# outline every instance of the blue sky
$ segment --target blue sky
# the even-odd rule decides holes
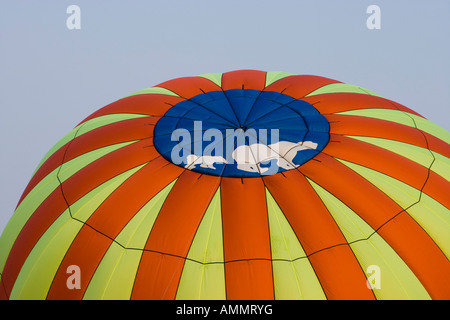
[[[140,0],[117,1],[111,0],[80,1],[46,0],[39,1],[13,0],[0,0],[0,86],[1,108],[0,127],[2,156],[0,160],[0,233],[12,215],[16,205],[36,166],[47,151],[72,128],[97,109],[135,91],[178,77],[243,69],[257,69],[267,71],[284,71],[296,74],[314,74],[361,86],[409,107],[445,129],[450,130],[450,47],[448,39],[450,28],[450,0],[421,1],[307,0],[233,0],[223,1],[177,0],[146,1]],[[66,27],[67,7],[74,4],[81,8],[81,30],[70,30]],[[374,4],[381,8],[381,30],[370,30],[366,27],[367,7]]]

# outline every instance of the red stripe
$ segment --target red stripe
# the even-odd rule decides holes
[[[426,183],[424,189],[423,187],[423,192],[431,197],[443,205],[450,210],[450,182],[441,176],[430,170],[429,175]]]
[[[107,105],[93,113],[81,122],[80,124],[94,118],[110,114],[124,113],[139,114],[155,116],[162,116],[175,104],[184,100],[185,99],[179,97],[160,94],[141,94],[124,98]]]
[[[331,93],[305,97],[301,99],[314,105],[315,108],[322,114],[329,114],[347,111],[363,109],[387,109],[404,111],[422,117],[421,115],[406,107],[393,101],[380,97],[371,95],[352,93],[347,93],[344,92],[340,93]]]
[[[330,134],[330,141],[323,151],[323,153],[334,157],[340,159],[348,161],[377,171],[390,176],[407,184],[419,190],[421,190],[428,176],[428,169],[425,167],[409,159],[390,151],[380,147],[351,138],[334,134]]]
[[[186,99],[189,99],[197,95],[212,91],[217,91],[222,89],[213,82],[208,79],[201,77],[196,76],[194,77],[182,77],[167,81],[157,85],[156,87],[160,87],[165,88],[173,92]]]
[[[156,117],[144,118],[126,120],[111,124],[95,129],[79,136],[67,143],[59,149],[44,162],[34,175],[27,186],[20,199],[19,204],[38,183],[50,173],[62,164],[67,162],[79,156],[94,150],[107,146],[119,143],[150,138],[153,134],[154,124],[160,119]]]
[[[43,163],[33,176],[26,187],[20,198],[16,207],[16,209],[33,188],[52,171],[59,166],[64,162],[64,154],[70,143],[71,142],[67,143],[59,149]]]
[[[345,243],[346,241],[332,217],[318,195],[303,175],[298,170],[290,170],[280,174],[264,177],[266,185],[288,220],[298,237],[307,255],[311,254],[322,249]]]
[[[143,251],[136,279],[131,297],[134,300],[172,300],[176,297],[176,292],[185,260],[183,258],[150,251]]]
[[[18,275],[24,263],[34,246],[42,235],[67,207],[60,189],[58,187],[41,205],[28,220],[20,232],[11,249],[2,272],[2,278],[5,289],[9,295],[11,292]]]
[[[319,161],[310,161],[299,167],[300,171],[330,192],[348,206],[381,235],[409,266],[430,293],[440,298],[444,296],[446,290],[448,299],[449,277],[449,261],[423,229],[392,200],[360,176],[334,159],[323,154],[319,154],[315,159]]]
[[[84,280],[83,293],[86,288],[96,269],[96,267],[108,249],[112,239],[116,238],[119,233],[136,212],[158,192],[174,179],[182,169],[172,165],[167,166],[167,162],[163,158],[158,158],[148,164],[128,179],[115,191],[111,195],[87,221],[69,249],[56,275],[49,297],[53,297],[57,298],[61,294],[63,298],[74,299],[82,297],[79,295],[73,296],[61,282],[67,278],[65,271],[69,265],[74,264],[79,266],[82,271],[82,277]],[[144,184],[148,187],[149,178],[153,182],[150,188],[143,188]],[[122,199],[128,199],[125,203]],[[91,229],[96,231],[87,230],[85,229]]]
[[[223,73],[222,80],[222,90],[237,89],[246,89],[263,90],[265,86],[266,72],[254,70],[237,70],[239,71],[234,71]]]
[[[178,179],[171,192],[167,198],[155,223],[145,248],[149,250],[167,253],[185,257],[189,249],[191,241],[200,222],[219,184],[220,178],[215,176],[201,175],[198,173],[186,170]],[[177,238],[177,242],[172,240]]]
[[[153,227],[144,250],[157,253],[144,253],[143,261],[139,267],[132,295],[132,299],[174,299],[178,282],[184,263],[184,259],[187,255],[194,236],[206,210],[219,185],[220,177],[205,175],[204,176],[186,169],[176,182],[162,207]]]
[[[372,291],[366,287],[366,278],[364,272],[359,265],[351,249],[348,245],[341,245],[321,251],[309,256],[309,260],[315,271],[326,296],[330,300],[374,300],[375,297]]]
[[[226,284],[227,299],[273,299],[274,295],[271,258],[270,241],[265,193],[265,188],[261,179],[247,179],[223,178],[221,187],[224,252]]]
[[[182,173],[184,169],[167,162],[164,158],[158,157],[142,168],[134,174],[123,183],[105,200],[88,220],[87,224],[111,238],[115,239],[119,233],[140,209],[161,190],[174,180]]]
[[[342,201],[365,220],[372,228],[376,230],[387,221],[397,214],[402,211],[402,208],[386,195],[368,181],[352,170],[331,157],[320,153],[312,160],[307,162],[298,168],[298,170]]]
[[[430,295],[432,299],[450,300],[450,263],[448,259],[423,229],[407,214],[404,212],[382,227],[378,232],[396,252],[414,273]]]
[[[444,178],[425,167],[409,159],[388,150],[354,139],[334,134],[330,134],[330,141],[323,151],[323,153],[337,158],[361,165],[387,175],[403,182],[417,189],[422,191],[443,205],[450,209],[450,198],[448,195],[450,191],[450,183]]]
[[[428,148],[433,151],[435,151],[439,153],[445,157],[450,158],[450,144],[449,144],[442,140],[426,132],[421,131],[426,138],[428,144]]]
[[[54,278],[46,299],[57,300],[81,300],[87,288],[92,276],[110,245],[113,241],[86,225],[84,225],[81,229],[64,258]],[[69,276],[67,270],[70,265],[77,265],[80,269],[80,273],[81,289],[69,289],[66,283]]]
[[[2,277],[0,277],[0,301],[7,300],[8,300],[8,298],[5,287],[3,281]]]
[[[3,275],[8,281],[8,291],[12,288],[11,286],[15,281],[22,266],[32,249],[41,236],[50,226],[67,208],[66,200],[71,205],[90,191],[115,176],[130,169],[149,161],[159,155],[156,151],[153,153],[148,153],[148,149],[144,148],[148,142],[144,140],[120,149],[108,154],[85,167],[63,182],[62,187],[64,194],[64,198],[61,193],[61,188],[56,188],[35,211],[28,220],[17,237],[6,262]]]
[[[284,94],[288,95],[296,99],[302,99],[308,94],[323,86],[333,83],[341,83],[335,80],[323,77],[308,75],[293,75],[279,80],[271,84],[264,89],[264,91],[273,91],[280,92]]]
[[[328,299],[374,299],[373,293],[367,289],[365,275],[336,223],[318,195],[303,175],[296,170],[292,170],[279,174],[265,177],[264,180],[267,187],[292,227],[311,263]]]
[[[450,149],[448,144],[432,135],[412,127],[389,121],[366,117],[358,116],[340,115],[334,114],[325,116],[330,124],[330,133],[345,135],[349,135],[373,137],[394,140],[414,145],[437,152],[447,157],[450,157]]]
[[[160,156],[158,152],[153,148],[148,147],[149,139],[146,139],[121,148],[104,156],[85,167],[72,176],[63,183],[64,194],[69,203],[73,203],[79,199],[89,191],[115,176],[137,166],[150,161]]]

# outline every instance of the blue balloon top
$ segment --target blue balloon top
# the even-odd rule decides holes
[[[154,130],[154,145],[158,152],[169,161],[190,170],[205,174],[229,177],[259,177],[297,168],[322,151],[329,141],[329,122],[309,103],[277,92],[248,89],[233,89],[224,91],[213,91],[195,96],[191,99],[176,103],[157,123]]]

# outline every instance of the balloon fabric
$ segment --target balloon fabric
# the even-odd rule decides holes
[[[254,70],[240,70],[173,79],[129,95],[94,112],[61,139],[45,156],[37,167],[0,239],[0,299],[201,299],[205,300],[242,299],[450,299],[450,133],[405,106],[357,86],[318,76]]]

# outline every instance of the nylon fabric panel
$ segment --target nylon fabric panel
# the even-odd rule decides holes
[[[294,75],[279,80],[266,87],[263,91],[273,91],[280,92],[284,94],[288,95],[296,99],[302,99],[309,93],[325,85],[332,83],[336,83],[340,81],[338,81],[322,77],[311,76],[307,75]]]
[[[221,90],[220,87],[211,81],[205,78],[199,77],[185,77],[181,78],[170,80],[156,86],[168,89],[174,92],[184,99],[189,99],[199,94],[205,93],[205,92]]]
[[[270,261],[254,259],[255,260],[244,260],[232,261],[226,264],[225,268],[226,286],[227,300],[270,300],[274,299],[272,268]]]
[[[55,144],[46,154],[40,162],[34,172],[33,177],[38,170],[48,159],[48,158],[61,149],[66,150],[68,143],[76,137],[84,134],[99,127],[119,121],[136,118],[144,117],[146,115],[122,114],[114,114],[112,115],[107,115],[100,117],[92,119],[74,128]]]
[[[113,239],[117,238],[116,237],[123,228],[143,206],[159,192],[183,172],[182,168],[169,163],[160,156],[146,165],[129,179],[116,189],[110,196],[95,212],[89,219],[87,223],[104,234]],[[151,178],[152,184],[147,183]],[[123,199],[129,199],[125,203]]]
[[[425,185],[423,189],[423,192],[429,195],[436,200],[443,204],[446,208],[450,210],[450,196],[449,198],[450,190],[450,182],[434,172],[430,170],[429,176]]]
[[[415,115],[399,110],[395,109],[378,109],[372,108],[374,109],[360,109],[341,112],[340,111],[339,115],[355,116],[359,116],[371,118],[393,122],[411,127],[415,127],[415,123],[414,119]]]
[[[265,176],[264,180],[267,187],[280,207],[296,234],[312,265],[326,295],[327,299],[373,299],[373,293],[365,286],[365,276],[340,230],[324,205],[304,176],[299,171],[291,170],[282,175]],[[294,202],[290,201],[293,197],[299,201]],[[300,198],[299,190],[303,191]],[[333,268],[328,267],[333,264]]]
[[[432,171],[428,168],[395,153],[382,148],[353,139],[336,135],[331,135],[331,141],[322,152],[334,157],[352,162],[381,172],[408,184],[413,187],[424,192],[450,209],[450,197],[447,196],[450,189],[450,183],[444,178]]]
[[[375,276],[380,275],[379,283],[371,283],[369,277],[367,285],[371,287],[374,294],[377,300],[431,300],[430,296],[416,275],[411,270],[408,266],[388,244],[384,240],[379,234],[375,233],[369,240],[358,241],[354,243],[350,244],[350,246],[366,274],[370,276]],[[378,271],[372,271],[371,267],[379,267]]]
[[[318,96],[308,96],[301,99],[314,105],[318,109],[320,113],[324,115],[343,112],[353,110],[376,109],[384,110],[385,109],[399,110],[421,117],[423,117],[409,108],[390,100],[375,96],[363,94],[341,93],[331,93],[327,94],[322,94]]]
[[[439,175],[448,181],[450,181],[450,158],[447,158],[437,153],[433,152],[432,153],[434,157],[434,161],[432,166],[431,169]]]
[[[411,126],[428,133],[434,136],[439,138],[447,143],[450,143],[450,133],[446,130],[420,116],[399,110],[373,109],[364,109],[360,110],[355,110],[342,112],[339,114],[346,115],[362,116],[395,122],[406,125]]]
[[[428,135],[433,136],[447,143],[448,144],[450,144],[450,132],[437,125],[430,121],[422,117],[413,117],[415,125],[418,129],[424,132]]]
[[[129,144],[125,143],[96,150],[88,154],[83,155],[69,162],[55,170],[45,178],[34,188],[29,193],[17,208],[13,216],[3,232],[0,240],[0,264],[2,271],[6,260],[5,254],[9,253],[13,245],[21,245],[20,242],[24,240],[28,249],[22,248],[20,253],[14,255],[16,259],[21,259],[28,254],[35,242],[56,217],[65,210],[65,198],[61,192],[60,181],[64,183],[74,175],[85,169],[92,162]],[[24,229],[29,229],[25,232],[24,233]]]
[[[116,238],[115,237],[116,242],[127,248],[143,250],[148,239],[148,237],[161,208],[176,181],[176,179],[160,191],[147,202],[133,217],[120,232]]]
[[[415,204],[406,210],[424,229],[436,243],[450,261],[450,234],[448,231],[448,227],[450,224],[450,211],[445,208],[438,202],[425,194],[422,194],[419,202]]]
[[[10,294],[21,269],[32,249],[41,236],[56,218],[63,213],[67,206],[60,189],[58,187],[43,203],[45,216],[33,214],[21,230],[12,247],[9,255],[2,271],[3,283],[6,291]],[[40,224],[40,228],[33,227],[33,220],[39,219],[45,218],[49,219],[47,224]]]
[[[150,119],[150,116],[130,113],[119,113],[115,114],[109,114],[91,119],[77,126],[73,129],[54,145],[47,153],[41,161],[35,171],[55,152],[62,148],[69,142],[77,137],[79,137],[93,130],[122,121],[130,120],[134,119],[145,118]]]
[[[424,167],[409,159],[382,148],[353,139],[337,135],[331,135],[330,140],[332,141],[324,148],[323,153],[333,157],[361,165],[372,169],[381,172],[408,184],[419,190],[422,188],[428,177],[428,168]]]
[[[64,182],[48,197],[44,201],[33,213],[26,223],[29,227],[25,225],[13,245],[24,246],[19,252],[21,254],[10,255],[10,257],[14,256],[15,275],[10,277],[15,280],[18,270],[18,266],[22,264],[31,249],[39,238],[57,217],[64,211],[67,206],[72,204],[99,185],[116,175],[121,173],[133,167],[129,162],[136,159],[132,157],[126,157],[126,161],[121,161],[121,166],[117,165],[113,167],[106,166],[103,161],[106,161],[112,157],[124,154],[124,150],[130,152],[129,147],[140,150],[139,142],[121,148],[110,153],[84,167],[68,178],[63,176],[71,173],[69,169],[59,171],[59,179]],[[90,177],[97,178],[86,179],[83,175],[86,174]],[[102,164],[99,169],[98,165],[99,161]],[[146,160],[143,158],[140,164]],[[93,169],[96,174],[92,174]],[[60,193],[64,190],[64,194]]]
[[[196,231],[219,184],[219,177],[204,175],[200,177],[195,172],[185,171],[180,176],[171,191],[161,209],[148,239],[139,269],[137,274],[136,283],[132,296],[133,299],[174,299],[184,263]],[[152,289],[147,287],[153,284]],[[176,237],[176,242],[172,241]]]
[[[209,80],[215,84],[219,87],[221,87],[222,73],[209,73],[201,75],[198,76]]]
[[[23,198],[46,176],[60,165],[91,151],[115,144],[119,143],[128,142],[145,139],[151,136],[153,132],[153,128],[148,125],[156,123],[157,118],[141,118],[139,119],[127,120],[118,122],[101,127],[88,132],[80,136],[76,137],[53,154],[38,170],[28,184],[21,198]]]
[[[262,179],[244,179],[222,178],[221,187],[224,250],[227,299],[273,299],[274,295],[271,260],[269,230],[264,185]]]
[[[397,123],[384,120],[358,116],[353,116],[333,114],[324,116],[328,119],[330,126],[330,134],[343,135],[349,135],[371,137],[384,138],[403,142],[419,146],[423,148],[427,147],[426,141],[423,135],[420,131],[412,127],[402,125]]]
[[[130,299],[133,288],[136,275],[144,247],[157,216],[167,196],[170,192],[175,182],[172,182],[148,201],[133,217],[121,231],[109,248],[96,270],[85,294],[84,299]]]
[[[438,153],[413,145],[393,140],[383,139],[371,137],[349,136],[350,138],[362,141],[377,146],[395,153],[401,156],[409,159],[431,170],[445,179],[450,181],[450,160]]]
[[[385,174],[367,167],[339,159],[339,161],[369,181],[380,190],[398,204],[401,208],[405,209],[416,203],[420,200],[421,194],[420,190],[408,185],[401,181]]]
[[[384,149],[397,154],[401,156],[417,163],[427,168],[431,167],[434,159],[432,151],[428,150],[428,149],[405,143],[393,140],[377,138],[375,137],[349,136],[346,136],[349,138],[361,141]]]
[[[339,226],[363,270],[369,275],[369,267],[374,266],[378,267],[381,273],[381,278],[375,284],[373,292],[377,299],[429,299],[430,297],[418,279],[407,265],[382,237],[381,237],[362,219],[353,211],[330,193],[310,180],[313,187],[324,202],[333,218]]]
[[[437,202],[437,201],[418,190],[405,184],[400,181],[373,170],[344,161],[340,161],[344,164],[368,180],[386,194],[407,211],[410,215],[427,233],[440,248],[446,248],[449,253],[450,238],[442,228],[450,225],[450,215],[442,214],[446,211]],[[417,210],[421,207],[421,203],[425,203],[429,207],[425,210]]]
[[[224,263],[223,250],[222,219],[221,207],[220,188],[219,187],[209,205],[196,232],[195,236],[189,250],[188,258],[204,264],[209,263]]]
[[[254,70],[241,70],[239,71],[235,71],[227,72],[222,75],[222,90],[239,89],[252,89],[262,91],[265,86],[266,72]]]
[[[268,71],[266,74],[266,78],[265,87],[266,87],[275,82],[279,80],[289,76],[293,76],[295,74],[285,72],[273,71]]]
[[[34,246],[20,270],[20,272],[15,282],[14,288],[11,294],[11,298],[16,299],[45,299],[55,274],[67,250],[83,225],[82,221],[77,220],[80,215],[88,216],[109,196],[111,192],[132,175],[141,168],[139,167],[130,170],[106,182],[90,192],[62,213],[47,229]],[[29,279],[36,279],[33,282]]]
[[[375,297],[372,291],[366,287],[366,278],[364,272],[355,257],[351,249],[348,245],[341,245],[317,252],[309,257],[310,261],[317,273],[327,299],[332,300],[374,300]],[[334,268],[328,268],[331,264]]]
[[[320,88],[308,94],[307,96],[312,96],[331,93],[340,93],[344,92],[362,94],[373,95],[380,96],[373,92],[364,88],[355,85],[351,85],[342,83],[333,83],[328,85],[327,85]]]
[[[407,214],[405,212],[395,217],[395,219],[384,225],[378,232],[396,251],[408,265],[418,278],[426,289],[432,299],[450,299],[450,263],[443,253],[421,227]]]
[[[114,176],[130,169],[148,162],[159,156],[157,152],[151,148],[148,148],[148,141],[142,140],[122,148],[114,152],[110,153],[99,159],[93,162],[63,182],[62,186],[66,200],[70,204],[74,202],[87,192]]]
[[[92,119],[106,115],[122,113],[131,113],[154,116],[163,116],[167,110],[177,103],[184,100],[183,98],[161,94],[143,94],[141,95],[137,95],[124,98],[107,105],[92,114],[83,120],[79,125],[84,123]]]
[[[17,299],[26,300],[41,300],[46,298],[46,297],[54,276],[65,253],[67,248],[76,236],[83,224],[78,221],[71,218],[69,210],[65,210],[42,236],[33,248],[27,258],[24,262],[16,279],[10,295],[10,299],[17,300]]]
[[[304,175],[334,195],[359,215],[376,231],[381,226],[403,210],[400,206],[373,185],[358,174],[341,163],[337,160],[329,156],[322,154],[318,154],[315,159],[318,161],[310,161],[298,168]]]
[[[106,237],[90,227],[84,224],[66,254],[55,276],[46,299],[55,300],[81,300],[95,270],[112,242],[112,240]],[[77,290],[71,290],[67,287],[66,282],[68,277],[67,270],[70,265],[75,265],[79,267],[81,272],[81,289]]]
[[[276,202],[266,188],[266,197],[267,201],[269,222],[273,273],[274,283],[275,299],[287,300],[296,299],[326,299],[323,290],[315,272],[294,231]]]
[[[198,299],[205,300],[226,299],[225,279],[223,249],[222,223],[220,189],[218,188],[200,224],[192,243],[184,265],[177,291],[176,299],[186,300]]]
[[[450,157],[450,151],[447,143],[425,132],[423,132],[415,128],[388,121],[358,116],[326,115],[325,117],[327,118],[330,124],[330,134],[350,135],[371,137],[375,137],[394,140],[411,144],[437,152],[447,157]]]
[[[340,231],[324,205],[304,176],[296,170],[290,170],[281,175],[274,175],[263,178],[266,186],[286,217],[296,234],[306,254],[309,255],[317,251],[346,242]],[[294,198],[298,201],[290,201]]]
[[[179,300],[222,300],[226,299],[225,277],[224,266],[223,262],[221,263],[204,264],[197,261],[190,260],[186,260],[184,264],[177,290],[176,299]]]
[[[66,153],[65,162],[87,152],[110,145],[125,142],[136,141],[151,138],[153,134],[153,128],[158,119],[154,117],[144,117],[142,118],[125,120],[97,128],[73,139]],[[150,139],[146,141],[151,141]]]
[[[204,175],[200,177],[196,173],[188,171],[184,171],[179,177],[172,190],[168,196],[155,222],[154,227],[150,235],[147,243],[145,249],[179,256],[186,257],[191,243],[196,231],[219,184],[219,178],[211,176]],[[171,241],[174,237],[178,239],[178,242]]]
[[[124,97],[124,98],[136,95],[148,95],[159,94],[178,97],[178,95],[172,91],[165,88],[158,87],[154,86],[156,87],[145,88]]]
[[[224,92],[226,98],[230,105],[230,109],[233,110],[239,124],[245,124],[250,112],[254,106],[261,93],[261,91],[245,89],[247,90],[237,89],[232,89]]]
[[[433,264],[436,270],[446,271],[450,266],[444,255],[418,224],[410,217],[394,202],[378,189],[349,169],[345,169],[333,159],[321,154],[315,158],[322,162],[310,161],[301,167],[301,171],[313,181],[332,193],[359,215],[390,244],[408,265],[422,282],[433,298],[432,288],[438,287],[436,273],[431,271]],[[438,297],[444,295],[446,289],[440,289],[433,297]],[[426,282],[421,276],[427,277]]]
[[[141,258],[142,251],[138,250],[132,250],[124,248],[115,242],[113,241],[102,259],[89,284],[83,297],[83,300],[126,300],[130,299],[136,273],[139,262]]]
[[[8,300],[9,298],[6,292],[6,290],[4,286],[3,279],[0,273],[0,300]]]
[[[144,250],[141,259],[131,297],[132,300],[170,300],[175,299],[178,285],[185,261],[184,257],[175,256],[168,254]]]

